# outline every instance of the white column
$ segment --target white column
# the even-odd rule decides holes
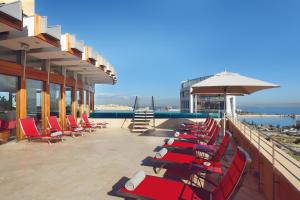
[[[194,95],[195,99],[194,101],[195,105],[195,109],[194,111],[196,114],[198,110],[197,107],[197,99],[198,95],[196,94]]]
[[[190,113],[193,113],[193,104],[194,100],[193,102],[194,98],[193,100],[193,94],[191,94],[192,90],[192,88],[190,88],[190,94],[188,95],[190,95],[189,99],[190,105]]]
[[[232,116],[235,117],[236,117],[236,97],[234,96],[232,96],[232,113],[233,111]]]
[[[235,117],[236,115],[236,100],[235,96],[227,96],[226,101],[226,111],[228,115]]]

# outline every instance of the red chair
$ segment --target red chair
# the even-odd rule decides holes
[[[92,123],[91,124],[86,114],[82,114],[81,117],[84,127],[85,126],[89,128],[96,129],[97,128],[101,128],[101,125],[96,124]]]
[[[10,120],[7,122],[6,129],[9,130],[14,129],[16,125],[16,121],[14,120]]]
[[[204,147],[202,151],[210,156],[206,158],[198,152],[196,155],[191,155],[179,153],[176,153],[168,151],[160,157],[156,156],[152,158],[155,167],[152,169],[157,173],[163,168],[168,169],[167,173],[172,174],[179,171],[187,177],[190,177],[186,174],[192,175],[191,174],[193,168],[198,170],[202,169],[202,171],[213,173],[218,173],[218,174],[222,173],[221,168],[220,160],[224,155],[230,141],[231,137],[231,133],[227,132],[219,145],[217,150],[209,153]],[[199,147],[199,151],[201,151]]]
[[[58,131],[63,133],[63,135],[65,135],[72,136],[72,137],[80,135],[82,136],[84,134],[80,131],[70,130],[63,130],[60,126],[60,125],[56,116],[49,116],[51,117],[47,117],[48,125],[49,123],[50,132],[56,132]]]
[[[87,127],[83,125],[84,126],[79,126],[76,121],[73,115],[67,115],[68,126],[69,130],[74,131],[88,131],[86,130],[90,127]],[[89,131],[91,131],[90,128]]]
[[[107,128],[105,127],[109,124],[105,122],[94,123],[89,121],[88,116],[86,114],[82,114],[81,117],[85,125],[90,126],[94,128]]]
[[[239,146],[236,151],[232,162],[225,175],[219,183],[215,183],[199,175],[197,180],[193,180],[191,179],[189,183],[186,183],[169,179],[146,175],[143,172],[136,174],[136,176],[126,182],[125,185],[118,190],[117,195],[128,198],[138,199],[173,200],[225,200],[232,199],[239,189],[243,182],[244,178],[248,171],[251,163],[251,159],[248,153]],[[198,181],[204,179],[207,183],[212,185],[212,190],[208,191],[202,188]]]
[[[210,166],[214,166],[217,164],[216,163],[220,162],[224,155],[229,144],[230,140],[232,136],[231,133],[227,132],[226,133],[223,139],[214,153],[208,153],[209,157],[204,157],[204,154],[197,155],[197,159],[196,164],[192,164],[188,167],[184,167],[177,165],[170,165],[162,166],[166,169],[167,169],[164,175],[165,177],[169,177],[185,179],[188,180],[191,176],[192,174],[197,173],[197,170],[202,169],[202,172],[203,171],[207,173],[216,173],[213,171],[217,169],[210,170]],[[156,172],[158,168],[156,169],[154,168]],[[204,164],[209,165],[209,166],[204,166],[206,165]]]
[[[173,141],[173,139],[168,139],[174,142],[170,143],[167,140],[166,143],[162,146],[164,147],[172,149],[194,149],[197,147],[197,143],[201,143],[199,142],[209,145],[213,145],[216,141],[218,137],[220,129],[220,127],[219,126],[215,126],[217,127],[213,130],[213,134],[210,136],[198,137],[196,140],[192,141],[193,140],[189,141],[176,140],[176,139]]]
[[[27,138],[29,142],[34,141],[40,141],[44,142],[45,141],[49,143],[47,144],[51,144],[51,142],[63,141],[62,133],[61,132],[57,132],[49,134],[45,129],[44,132],[45,134],[42,135],[37,128],[35,122],[33,118],[23,118],[25,119],[20,119],[19,121],[22,131]]]
[[[190,140],[194,141],[198,139],[199,138],[207,137],[205,138],[209,139],[210,138],[209,135],[210,137],[213,133],[213,132],[217,126],[218,126],[216,120],[209,129],[205,131],[198,132],[187,134],[186,133],[182,134],[177,134],[177,131],[174,135],[177,139]]]
[[[15,120],[6,120],[8,121],[4,120],[0,120],[0,130],[10,130],[15,128],[16,122]]]
[[[196,128],[200,126],[208,125],[207,124],[211,121],[209,120],[213,120],[211,118],[207,117],[205,121],[202,123],[182,123],[180,127],[183,129]]]
[[[179,132],[182,134],[176,135],[174,136],[181,138],[186,139],[190,137],[193,137],[201,135],[209,135],[212,131],[217,126],[217,122],[216,121],[212,119],[210,123],[207,127],[203,128],[198,128],[192,129],[188,131],[183,132]]]

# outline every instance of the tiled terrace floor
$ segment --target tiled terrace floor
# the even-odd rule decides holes
[[[51,145],[44,143],[29,143],[25,141],[18,143],[13,142],[0,146],[0,200],[13,200],[20,199],[25,200],[74,199],[72,200],[93,199],[103,200],[110,199],[121,199],[118,197],[111,195],[112,187],[123,177],[131,177],[137,170],[142,169],[148,174],[154,174],[151,167],[141,166],[142,162],[146,157],[154,155],[153,150],[159,145],[163,143],[164,132],[155,133],[150,136],[138,136],[125,129],[109,128],[100,130],[95,133],[74,139],[69,138],[63,143],[59,143]],[[246,200],[254,199],[258,200],[263,199],[262,194],[257,191],[257,184],[256,180],[252,175],[248,175],[241,189],[235,198]]]

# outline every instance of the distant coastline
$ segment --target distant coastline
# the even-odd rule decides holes
[[[294,116],[296,117],[300,117],[300,115],[295,115],[279,114],[262,114],[254,113],[252,114],[248,113],[246,114],[238,114],[238,116],[243,117],[251,117],[249,118],[256,117],[290,117]]]

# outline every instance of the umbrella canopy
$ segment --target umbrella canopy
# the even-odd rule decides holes
[[[246,94],[250,94],[260,90],[279,87],[279,85],[277,85],[259,80],[244,76],[237,73],[233,73],[225,71],[217,74],[198,83],[192,86],[192,94],[205,94],[203,95],[211,94],[215,95],[218,94],[224,94],[224,134],[226,129],[225,125],[226,115],[226,95],[242,96]]]
[[[244,76],[241,75],[237,73],[225,72],[221,72],[196,84],[192,86],[192,93],[197,94],[206,94],[210,93],[217,94],[224,94],[224,93],[228,94],[239,95],[250,94],[260,90],[272,88],[279,87],[279,85],[277,85],[263,81]]]

